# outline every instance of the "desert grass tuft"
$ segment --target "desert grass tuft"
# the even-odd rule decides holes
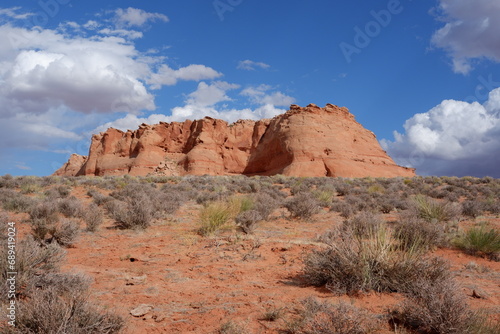
[[[500,232],[492,228],[487,228],[485,224],[481,224],[466,231],[461,233],[453,242],[455,246],[469,253],[486,255],[492,257],[496,257],[500,251]]]

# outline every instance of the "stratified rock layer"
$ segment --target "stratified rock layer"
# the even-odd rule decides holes
[[[398,166],[381,148],[374,134],[358,123],[348,109],[328,104],[324,109],[312,104],[304,108],[292,104],[289,111],[273,118],[258,121],[242,120],[229,124],[224,121],[207,117],[201,120],[166,123],[151,125],[142,124],[138,130],[125,132],[111,128],[105,132],[93,136],[88,157],[72,155],[69,161],[53,174],[70,176],[87,175],[103,176],[108,175],[146,175],[150,174],[165,175],[231,175],[235,174],[254,175],[268,175],[281,174],[289,176],[378,177],[415,176],[414,169]]]

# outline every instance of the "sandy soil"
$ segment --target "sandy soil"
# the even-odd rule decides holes
[[[352,297],[342,296],[338,298],[325,289],[302,285],[300,278],[303,256],[312,249],[322,245],[314,241],[316,237],[343,220],[337,213],[324,211],[316,215],[310,221],[292,220],[281,216],[278,211],[272,219],[259,225],[254,234],[249,236],[233,230],[227,230],[214,237],[202,237],[196,234],[199,205],[189,201],[173,216],[157,222],[145,231],[121,230],[114,229],[110,219],[95,233],[82,233],[74,248],[67,249],[67,259],[62,271],[85,273],[93,278],[92,297],[103,305],[124,316],[127,322],[125,333],[216,333],[222,324],[231,320],[239,324],[250,333],[279,333],[293,317],[302,299],[312,296],[333,302],[343,300],[365,308],[371,312],[381,315],[401,300],[401,296],[374,293]],[[434,253],[449,260],[453,271],[461,284],[471,306],[475,309],[484,309],[498,317],[500,313],[500,263],[464,254],[456,250],[440,249]],[[270,309],[282,309],[283,316],[275,322],[263,320],[264,314]],[[139,317],[131,316],[130,311],[142,304],[150,305],[151,309],[146,315]],[[73,190],[73,194],[88,201],[85,191],[77,188]],[[498,219],[487,218],[498,225]]]

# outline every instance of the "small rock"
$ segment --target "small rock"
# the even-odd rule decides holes
[[[126,285],[137,285],[145,283],[146,279],[147,279],[147,275],[142,275],[144,276],[139,276],[127,278],[126,281]]]
[[[483,291],[479,289],[473,289],[472,293],[472,297],[474,298],[483,299],[487,299],[487,294]]]
[[[145,315],[150,312],[153,308],[153,306],[145,304],[142,304],[130,311],[130,314],[135,317],[141,317]]]

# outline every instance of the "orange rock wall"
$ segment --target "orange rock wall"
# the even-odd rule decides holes
[[[53,174],[58,175],[145,175],[149,174],[172,175],[227,175],[236,174],[255,175],[324,176],[361,177],[369,176],[378,177],[415,176],[414,170],[398,166],[394,162],[381,148],[374,134],[361,126],[347,109],[328,104],[324,109],[312,104],[304,108],[292,104],[289,111],[270,120],[253,121],[249,120],[241,120],[231,124],[224,121],[207,117],[201,120],[148,125],[142,124],[138,130],[125,132],[110,128],[106,132],[93,136],[88,157],[73,155],[63,167]]]

